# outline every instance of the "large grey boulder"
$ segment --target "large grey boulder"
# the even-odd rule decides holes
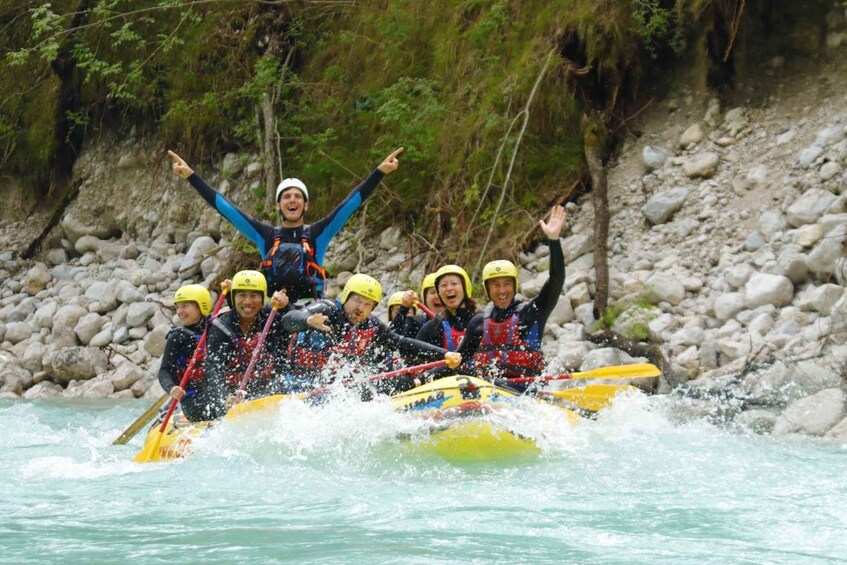
[[[748,307],[752,309],[767,304],[771,304],[777,307],[784,306],[791,303],[794,295],[794,287],[790,279],[785,276],[765,273],[754,273],[745,285],[745,299]]]
[[[683,171],[686,176],[690,178],[711,178],[717,170],[718,165],[720,161],[720,157],[717,153],[709,152],[705,152],[683,160]]]
[[[18,361],[10,354],[0,351],[0,392],[11,392],[18,396],[22,395],[25,389],[29,387],[32,383],[32,375],[20,365]]]
[[[88,347],[68,347],[49,352],[44,359],[45,370],[53,376],[55,381],[62,383],[68,383],[73,380],[87,380],[93,378],[99,374],[105,373],[108,367],[108,359],[106,353],[99,349]]]
[[[116,293],[116,286],[113,282],[99,281],[94,281],[86,290],[84,295],[95,305],[94,308],[97,313],[104,314],[113,310],[118,306],[118,301]]]
[[[649,222],[654,225],[666,223],[684,204],[690,192],[688,188],[679,187],[654,194],[641,209],[642,213]]]
[[[188,251],[179,264],[178,269],[179,278],[188,279],[195,276],[200,273],[203,256],[217,246],[215,240],[208,236],[201,236],[193,241]]]
[[[819,392],[815,395],[799,399],[791,404],[776,420],[773,431],[774,435],[783,435],[791,433],[803,433],[811,435],[822,435],[835,426],[843,418],[847,395],[839,388],[831,388]]]
[[[812,188],[807,191],[788,208],[786,215],[788,220],[791,225],[797,227],[806,224],[814,224],[825,213],[827,209],[838,197],[825,189]]]
[[[121,222],[117,219],[114,209],[104,206],[98,206],[92,209],[83,210],[76,208],[66,213],[61,222],[61,226],[71,244],[75,244],[83,236],[88,235],[103,239],[121,235]]]
[[[39,262],[34,265],[27,273],[24,279],[23,290],[30,295],[34,295],[44,289],[51,280],[52,276],[49,270],[45,264]]]

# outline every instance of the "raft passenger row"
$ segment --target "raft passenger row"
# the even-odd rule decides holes
[[[486,398],[513,397],[523,392],[536,392],[536,378],[541,376],[546,362],[540,348],[545,326],[564,286],[565,268],[560,238],[566,215],[562,206],[554,206],[547,221],[538,222],[550,249],[549,276],[537,297],[525,302],[515,299],[519,283],[517,266],[506,260],[494,260],[483,267],[482,282],[491,306],[483,312],[472,298],[471,279],[460,265],[445,265],[423,278],[419,294],[410,290],[389,297],[389,326],[371,314],[383,297],[380,282],[362,272],[349,277],[338,300],[323,299],[326,277],[322,264],[328,243],[383,178],[399,167],[400,147],[392,153],[326,217],[310,225],[304,222],[311,195],[303,180],[285,178],[276,189],[276,206],[282,225],[273,226],[248,215],[205,182],[176,154],[169,150],[175,174],[189,181],[203,199],[257,246],[262,256],[260,271],[244,270],[225,281],[213,312],[211,293],[199,284],[178,288],[174,300],[181,326],[169,332],[158,379],[173,401],[160,430],[164,432],[172,411],[179,402],[183,418],[193,422],[220,419],[244,401],[295,394],[318,398],[336,378],[357,390],[366,401],[376,394],[401,395],[420,386],[440,388],[434,381],[448,377],[450,390],[462,390],[461,397],[475,398],[473,391],[497,389]],[[230,310],[219,313],[225,299]],[[465,375],[464,381],[456,381],[456,374]]]

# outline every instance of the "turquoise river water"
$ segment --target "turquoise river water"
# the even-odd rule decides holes
[[[546,411],[521,423],[524,434],[536,437],[543,453],[533,461],[456,464],[402,448],[395,437],[409,428],[409,417],[393,413],[386,403],[348,401],[322,408],[308,408],[295,401],[284,403],[277,414],[220,425],[199,441],[191,458],[164,464],[135,464],[130,459],[142,447],[142,433],[125,447],[110,444],[151,402],[0,402],[0,563],[272,563],[277,562],[346,563],[847,563],[847,443],[798,437],[779,438],[734,433],[700,421],[683,422],[673,416],[673,408],[656,398],[624,398],[599,418],[572,425]]]

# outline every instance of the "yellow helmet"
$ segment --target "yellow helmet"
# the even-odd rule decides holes
[[[191,284],[180,287],[176,292],[173,301],[175,305],[184,302],[195,302],[203,316],[207,316],[211,312],[212,306],[212,302],[210,292],[205,288],[198,284]]]
[[[390,297],[388,301],[388,309],[390,310],[391,307],[397,305],[402,305],[403,299],[404,291],[398,291],[393,293]],[[413,313],[417,311],[415,306],[412,306]]]
[[[482,271],[482,283],[490,300],[490,296],[486,282],[492,278],[505,277],[510,277],[514,280],[515,292],[517,292],[518,284],[518,271],[516,267],[511,261],[505,260],[496,260],[486,264]]]
[[[374,278],[368,275],[362,274],[354,274],[346,283],[342,292],[341,301],[342,304],[346,303],[350,293],[355,293],[379,303],[382,296],[382,288],[380,283]]]
[[[470,278],[465,270],[460,266],[451,264],[443,266],[436,271],[435,276],[435,282],[436,290],[439,281],[443,276],[452,274],[460,277],[463,283],[463,290],[466,298],[470,298],[472,286],[471,283]]]
[[[427,289],[436,287],[436,273],[428,273],[423,279],[421,285],[421,290],[420,295],[422,301],[425,296]]]
[[[267,281],[264,275],[260,272],[253,270],[245,270],[237,273],[232,279],[232,283],[230,297],[234,296],[236,291],[250,291],[263,293],[263,301],[267,301]]]

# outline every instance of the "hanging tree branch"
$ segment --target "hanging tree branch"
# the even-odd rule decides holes
[[[529,121],[529,111],[536,94],[538,91],[543,78],[548,70],[551,60],[558,49],[554,48],[548,52],[543,66],[536,79],[525,106],[517,116],[523,115],[523,122],[516,141],[506,175],[502,184],[501,193],[491,222],[491,226],[488,232],[483,246],[478,256],[478,259],[473,274],[473,278],[475,279],[479,271],[481,263],[496,225],[496,221],[502,206],[510,180],[511,175],[520,145]]]

